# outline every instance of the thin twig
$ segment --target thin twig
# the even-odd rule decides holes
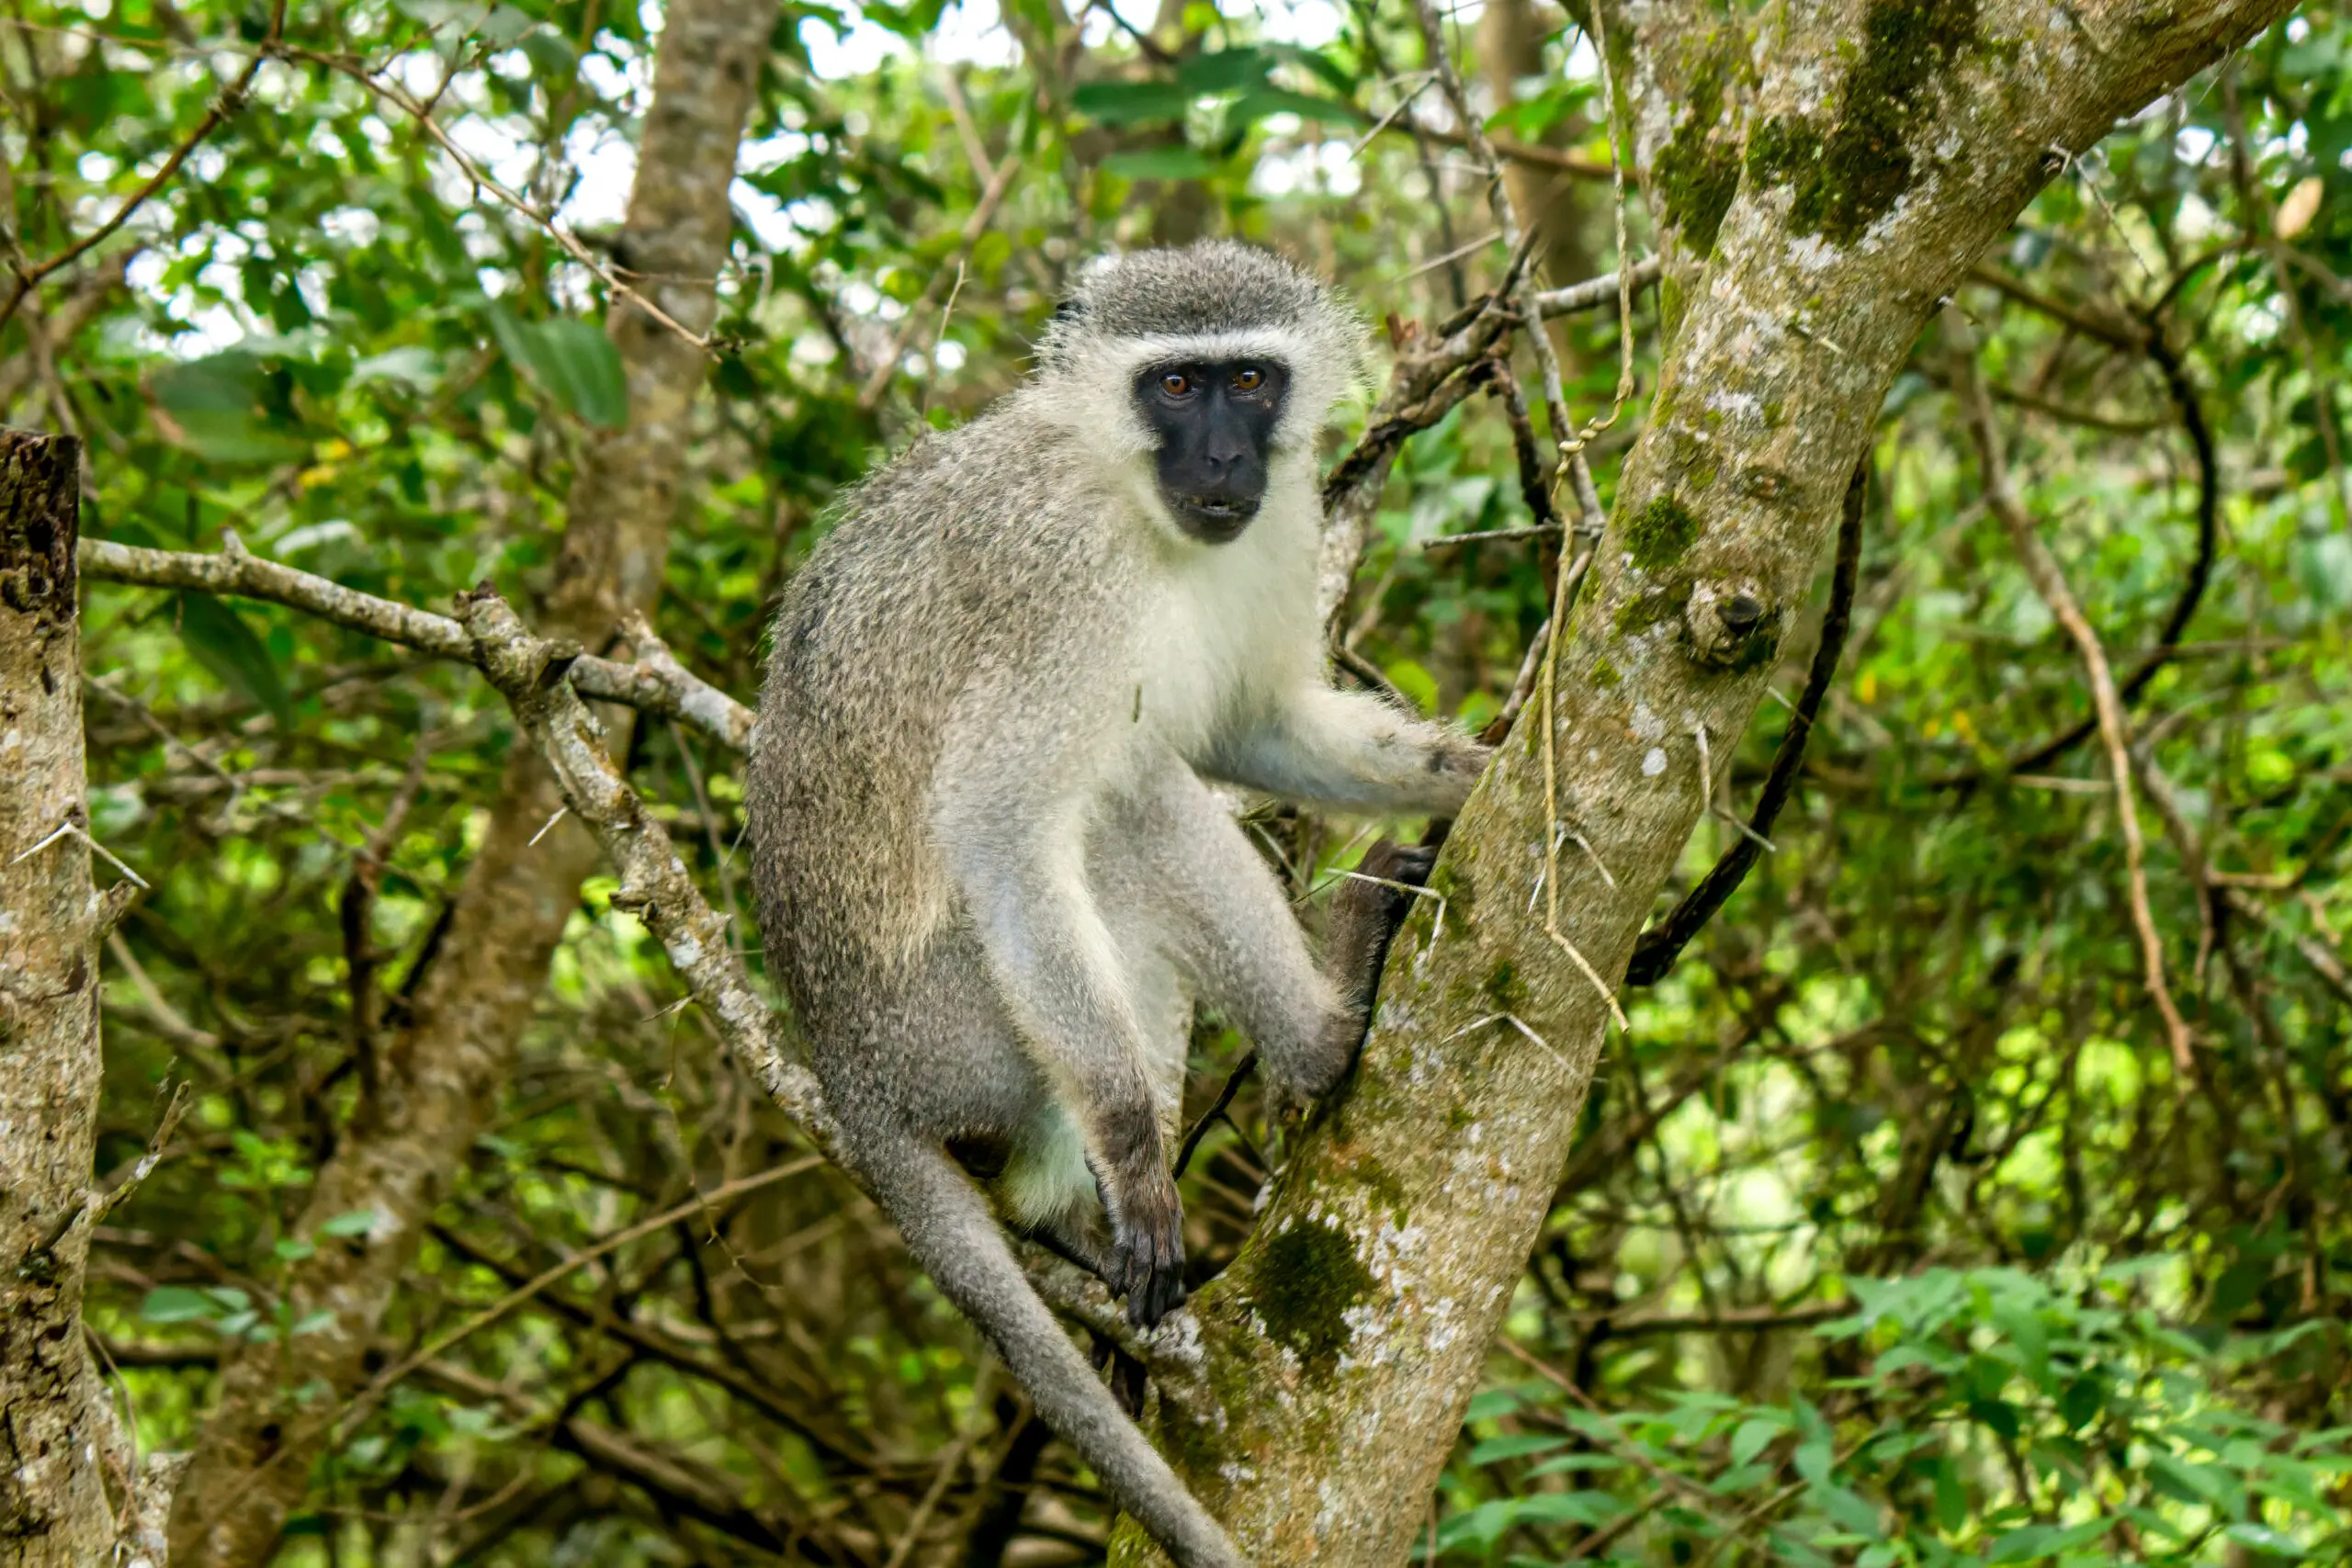
[[[339,1420],[345,1432],[356,1429],[360,1419],[399,1382],[465,1338],[502,1318],[567,1275],[620,1247],[690,1218],[709,1206],[803,1173],[826,1163],[822,1155],[809,1155],[789,1163],[737,1179],[616,1232],[541,1271],[494,1302],[432,1337],[416,1350],[384,1370],[351,1401]]]
[[[1021,167],[1022,160],[1018,153],[1008,153],[995,169],[979,199],[960,231],[952,270],[944,262],[934,271],[921,299],[910,306],[885,355],[873,368],[858,394],[858,407],[869,411],[876,406],[895,374],[928,308],[937,300],[952,276],[956,288],[960,289],[967,262],[975,245],[986,230]]]
[[[2057,561],[2036,534],[2032,520],[2012,487],[1997,424],[1976,363],[1973,339],[1959,312],[1947,310],[1945,328],[1954,343],[1954,380],[1962,393],[1988,504],[2008,531],[2024,569],[2037,592],[2076,645],[2091,685],[2100,734],[2113,777],[2118,820],[2125,845],[2131,911],[2142,951],[2145,986],[2164,1021],[2173,1060],[2185,1083],[2196,1075],[2190,1035],[2169,991],[2163,946],[2148,898],[2143,839],[2133,795],[2128,721],[2102,645],[2066,583]]]
[[[215,97],[196,127],[175,147],[154,174],[121,203],[110,216],[96,229],[44,262],[29,265],[11,262],[17,283],[4,304],[0,304],[0,326],[5,326],[26,297],[46,277],[71,263],[120,230],[131,216],[175,177],[185,162],[220,124],[239,111],[261,65],[276,52],[285,19],[286,0],[276,0],[265,38],[234,82]]]
[[[434,104],[383,78],[380,70],[348,55],[289,49],[284,53],[345,74],[415,121],[425,135],[453,161],[471,186],[488,194],[545,231],[572,258],[616,295],[646,313],[648,317],[702,352],[714,352],[709,335],[694,332],[603,263],[575,235],[521,194],[505,186],[457,144],[433,115]],[[716,278],[692,280],[715,288]]]

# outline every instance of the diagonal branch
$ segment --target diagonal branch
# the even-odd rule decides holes
[[[2034,589],[2075,643],[2092,688],[2099,732],[2108,755],[2120,830],[2125,845],[2132,915],[2141,946],[2145,987],[2163,1019],[2175,1066],[2186,1082],[2196,1076],[2191,1040],[2167,984],[2163,945],[2151,910],[2144,867],[2144,847],[2134,800],[2128,721],[2102,645],[2067,585],[2059,564],[2036,534],[2033,522],[2012,486],[1996,420],[1964,321],[1948,308],[1945,329],[1955,340],[1954,373],[1977,452],[1986,502],[2007,528]]]

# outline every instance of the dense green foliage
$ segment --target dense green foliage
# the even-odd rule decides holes
[[[2053,175],[1960,310],[2006,427],[2015,479],[2123,678],[2186,607],[2175,650],[2135,694],[2136,733],[2194,846],[2141,795],[2152,904],[2198,1068],[2182,1079],[2143,984],[2109,777],[2096,736],[2051,750],[2091,712],[2082,663],[2015,561],[1952,394],[1958,337],[1931,333],[1886,400],[1852,638],[1772,852],[1611,1045],[1555,1208],[1431,1518],[1445,1562],[2256,1562],[2350,1560],[2352,963],[2352,562],[2339,397],[2352,320],[2352,20],[2316,6]],[[487,577],[527,605],[547,589],[577,457],[628,412],[602,278],[566,252],[543,213],[605,268],[660,32],[659,6],[432,0],[23,0],[0,25],[0,258],[23,275],[89,237],[194,144],[114,233],[41,278],[0,333],[0,417],[87,439],[86,534],[180,549],[244,547],[379,595],[433,607]],[[1012,1495],[1023,1563],[1095,1560],[1106,1524],[1090,1480],[1036,1430],[873,1213],[740,1077],[607,880],[586,887],[514,1077],[389,1317],[379,1366],[447,1342],[343,1435],[282,1549],[288,1563],[888,1562],[902,1535],[953,1562]],[[658,629],[697,673],[748,698],[765,615],[845,483],[1008,388],[1071,268],[1100,250],[1228,231],[1283,246],[1349,287],[1372,320],[1437,321],[1500,270],[1482,194],[1430,102],[1374,130],[1422,84],[1409,13],[1170,5],[1160,17],[1018,0],[997,32],[932,0],[850,10],[793,0],[781,19],[735,186],[740,218]],[[281,1303],[305,1191],[379,1079],[516,736],[479,679],[273,606],[92,584],[85,630],[94,837],[153,886],[108,948],[104,1174],[144,1151],[171,1083],[193,1088],[169,1156],[98,1234],[89,1317],[143,1447],[193,1443],[221,1346],[306,1332]],[[1424,552],[1432,536],[1528,524],[1502,406],[1478,397],[1405,448],[1344,623],[1347,646],[1406,698],[1478,727],[1498,711],[1546,605],[1550,545],[1515,536]],[[628,763],[727,910],[745,909],[736,760],[669,726],[644,726]],[[1184,1183],[1199,1269],[1231,1258],[1274,1146],[1249,1089]],[[1589,50],[1556,17],[1542,71],[1494,110],[1497,133],[1606,159]],[[1743,171],[1693,148],[1712,247],[1731,188],[1810,180],[1829,234],[1866,224],[1875,197],[1758,140]],[[1252,819],[1308,905],[1374,827],[1269,809]],[[1566,328],[1573,412],[1604,412],[1616,378],[1616,324],[1604,315]],[[1607,185],[1579,182],[1555,207],[1564,254],[1610,265]],[[1770,705],[1723,786],[1744,813],[1787,721]],[[1193,1103],[1204,1105],[1241,1043],[1204,1020]],[[571,1258],[581,1265],[478,1325],[469,1316]],[[1595,446],[1604,498],[1642,407]],[[1694,880],[1741,829],[1710,821],[1685,863]],[[1787,638],[1780,690],[1801,687],[1812,633]],[[992,175],[1017,157],[1001,205],[966,237]],[[2209,570],[2199,520],[2204,463],[2216,493]],[[1659,325],[1649,300],[1631,324],[1645,366]]]

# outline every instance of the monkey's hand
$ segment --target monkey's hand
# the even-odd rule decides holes
[[[1141,1135],[1122,1139],[1111,1152],[1111,1171],[1100,1184],[1112,1233],[1113,1247],[1105,1280],[1114,1293],[1125,1295],[1128,1319],[1139,1327],[1149,1329],[1184,1303],[1182,1206],[1155,1124],[1147,1122]]]
[[[1449,731],[1430,749],[1429,765],[1432,773],[1439,774],[1446,789],[1447,800],[1434,810],[1436,815],[1454,815],[1465,801],[1492,756],[1495,749],[1476,739]],[[1426,875],[1429,864],[1422,864],[1421,874]]]
[[[1327,922],[1323,970],[1340,1003],[1329,1019],[1311,1062],[1301,1063],[1293,1081],[1277,1086],[1285,1098],[1308,1105],[1329,1094],[1352,1066],[1366,1034],[1378,983],[1390,942],[1432,868],[1438,852],[1434,846],[1401,845],[1384,839],[1374,844],[1335,894]]]

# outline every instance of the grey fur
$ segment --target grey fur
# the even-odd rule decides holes
[[[793,584],[778,619],[748,779],[754,874],[768,953],[792,997],[850,1161],[902,1227],[915,1259],[992,1341],[1047,1420],[1101,1474],[1113,1496],[1185,1568],[1229,1568],[1244,1560],[1123,1414],[1027,1283],[981,1193],[944,1152],[951,1139],[993,1145],[1009,1157],[991,1190],[1011,1218],[1094,1260],[1147,1320],[1177,1300],[1181,1212],[1167,1165],[1193,999],[1211,1004],[1251,1036],[1278,1090],[1309,1100],[1338,1082],[1362,1037],[1369,976],[1320,974],[1279,886],[1202,777],[1363,810],[1453,812],[1465,796],[1486,753],[1464,737],[1329,685],[1311,598],[1318,527],[1311,438],[1360,365],[1362,333],[1345,309],[1286,262],[1234,243],[1120,258],[1092,274],[1048,333],[1033,379],[960,431],[926,439],[868,482]],[[1201,344],[1280,355],[1293,377],[1265,504],[1238,541],[1214,547],[1182,536],[1150,487],[1150,447],[1126,399],[1136,368]],[[1362,931],[1379,901],[1349,897],[1329,946],[1351,964],[1379,949]]]

